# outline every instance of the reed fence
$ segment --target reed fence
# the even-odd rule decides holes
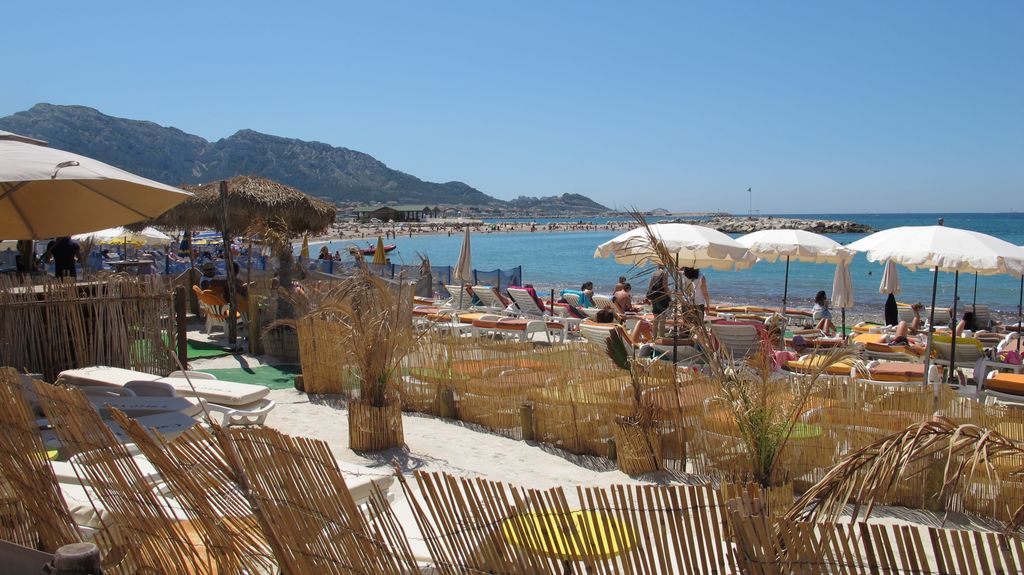
[[[401,390],[404,409],[454,418],[511,438],[538,441],[578,454],[615,458],[624,438],[621,430],[616,438],[617,419],[636,412],[629,374],[613,365],[600,347],[592,345],[540,346],[536,344],[471,338],[424,338],[420,349],[406,357]],[[820,480],[843,456],[895,432],[939,414],[954,421],[994,429],[1018,441],[1024,440],[1024,415],[1017,409],[982,404],[943,387],[937,399],[931,386],[883,386],[839,376],[821,377],[803,410],[792,435],[779,457],[783,476],[799,494]],[[706,477],[716,482],[750,481],[751,460],[734,417],[720,400],[721,386],[709,377],[656,364],[642,382],[640,409],[649,414],[655,454],[665,467]],[[884,503],[919,508],[977,513],[1005,521],[1024,503],[1024,481],[1003,462],[995,476],[980,472],[966,481],[961,494],[940,498],[942,470],[939,462],[907,470],[908,477],[894,486]],[[783,404],[799,392],[803,381],[794,376],[775,379],[769,385],[770,400]]]
[[[63,281],[52,278],[36,278],[22,281],[9,277],[0,277],[0,365],[10,366],[24,372],[39,373],[52,382],[60,371],[84,366],[103,365],[161,374],[174,370],[173,336],[174,323],[171,291],[166,281],[159,276],[98,275],[88,282]]]

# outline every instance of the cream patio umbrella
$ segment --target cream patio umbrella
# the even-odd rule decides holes
[[[44,144],[6,132],[0,132],[0,228],[8,238],[30,240],[64,236],[136,222],[155,217],[187,199],[191,195],[186,191],[138,176],[88,157],[49,147]]]
[[[1018,276],[1024,275],[1024,249],[995,237],[978,232],[939,225],[931,226],[905,226],[877,232],[848,245],[848,249],[865,253],[869,261],[876,262],[893,261],[913,271],[920,267],[933,269],[933,284],[924,372],[927,376],[932,344],[932,333],[934,329],[934,313],[939,271],[955,273],[953,318],[956,319],[956,292],[960,272],[977,273],[984,275],[1004,274]],[[952,356],[955,360],[955,337],[952,337]],[[955,370],[955,363],[951,362],[950,374]]]
[[[678,267],[709,268],[721,270],[738,270],[750,267],[756,260],[747,248],[723,233],[709,227],[677,223],[667,223],[635,228],[599,245],[594,252],[595,259],[613,257],[618,263],[638,266],[658,261],[657,252],[650,243],[647,228],[660,241],[670,255],[676,258]]]
[[[675,267],[708,268],[723,270],[738,270],[750,267],[757,259],[749,250],[725,234],[709,227],[677,223],[643,225],[599,245],[594,254],[595,259],[612,257],[619,263],[639,266],[651,263],[660,263],[664,257],[671,257]],[[672,360],[674,364],[677,357],[676,340],[673,339]],[[681,282],[677,275],[674,279],[677,287]],[[674,314],[678,312],[677,306],[673,305]],[[652,238],[656,239],[660,246],[652,242]]]
[[[737,238],[736,242],[748,248],[751,254],[763,260],[774,262],[779,258],[785,257],[786,264],[782,310],[782,315],[786,314],[788,291],[788,281],[790,261],[824,264],[837,264],[852,257],[852,253],[842,247],[842,245],[828,237],[808,231],[791,229],[777,229],[757,231]]]
[[[473,281],[471,257],[470,230],[468,225],[463,229],[465,230],[458,261],[453,271],[453,276],[460,281],[460,288],[459,309],[462,309],[465,290],[465,283]]]

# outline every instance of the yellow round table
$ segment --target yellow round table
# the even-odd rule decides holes
[[[507,541],[520,548],[558,559],[569,561],[591,558],[606,558],[616,556],[632,548],[636,543],[636,534],[630,526],[610,516],[595,511],[575,511],[568,513],[525,513],[508,518],[502,524],[502,532]]]

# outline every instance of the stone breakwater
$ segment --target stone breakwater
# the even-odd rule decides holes
[[[702,224],[726,233],[737,233],[744,234],[757,231],[771,229],[796,229],[825,234],[852,233],[865,233],[875,231],[869,226],[851,221],[768,217],[719,217],[710,219]]]

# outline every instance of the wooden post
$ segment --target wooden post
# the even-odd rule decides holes
[[[61,546],[56,552],[49,568],[51,573],[55,575],[69,575],[73,574],[84,575],[101,575],[103,571],[101,566],[99,549],[96,545],[89,543],[75,543]]]
[[[221,180],[219,188],[221,202],[222,242],[223,246],[229,297],[228,346],[233,352],[237,346],[237,302],[235,290],[235,276],[231,251],[231,237],[228,227],[228,185],[226,180]]]
[[[439,400],[439,414],[442,418],[453,419],[457,417],[453,390],[447,387],[442,389],[441,388]]]
[[[187,290],[182,286],[178,286],[174,288],[174,306],[176,333],[176,346],[178,359],[182,367],[187,369],[188,365],[187,336]]]
[[[535,435],[533,411],[532,405],[525,403],[520,406],[520,420],[522,432],[522,439],[525,441],[535,441]]]

